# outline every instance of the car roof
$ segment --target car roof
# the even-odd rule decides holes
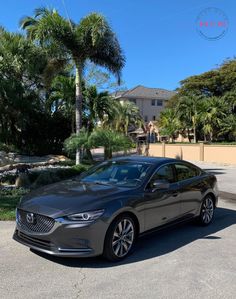
[[[169,162],[184,162],[181,160],[171,158],[161,157],[150,157],[135,155],[131,155],[133,156],[124,156],[111,159],[113,161],[123,161],[138,162],[147,163],[155,165],[160,165]]]

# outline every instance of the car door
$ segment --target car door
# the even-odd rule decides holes
[[[176,181],[175,173],[172,164],[167,164],[158,168],[148,183],[146,187],[145,194],[145,229],[148,230],[165,224],[174,220],[180,216],[180,207],[181,197],[179,191],[179,185]],[[153,182],[157,180],[166,180],[169,184],[169,189],[160,189],[156,190],[153,187]]]
[[[174,164],[176,171],[176,176],[179,183],[179,191],[181,195],[181,215],[183,216],[190,217],[194,216],[199,209],[201,202],[202,196],[201,192],[204,183],[200,176],[201,170],[193,165],[183,162],[179,162]]]

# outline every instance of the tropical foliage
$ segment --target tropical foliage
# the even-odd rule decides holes
[[[120,140],[120,144],[126,148],[122,138],[131,127],[140,123],[141,118],[137,107],[126,103],[124,107],[110,96],[110,92],[118,86],[112,78],[117,78],[119,82],[121,71],[125,60],[117,38],[104,17],[95,13],[91,14],[84,18],[77,24],[62,17],[57,11],[44,8],[35,9],[34,17],[24,17],[20,22],[21,28],[25,30],[26,35],[22,34],[11,33],[0,27],[0,150],[17,151],[21,153],[42,155],[51,153],[62,154],[63,148],[71,154],[71,150],[85,153],[91,158],[90,149],[92,145],[87,143],[90,136],[96,136],[97,143],[103,144],[99,127],[106,130],[108,138],[113,139],[113,144],[107,151],[111,155],[111,149],[120,148],[114,140]],[[104,86],[108,86],[109,90],[104,90]],[[130,139],[125,138],[128,144]]]
[[[112,152],[117,151],[123,151],[132,148],[132,143],[130,139],[122,134],[114,131],[110,129],[97,129],[91,134],[90,139],[91,145],[94,147],[103,146],[104,148],[104,159],[107,159],[112,158]]]
[[[105,129],[99,128],[94,130],[90,135],[86,130],[81,130],[79,134],[75,134],[73,135],[65,141],[65,148],[68,153],[72,153],[78,148],[81,150],[86,151],[88,158],[93,158],[89,153],[90,149],[100,147],[100,146],[104,147],[104,159],[112,158],[112,153],[115,151],[125,151],[130,149],[133,145],[132,141],[128,137],[121,133],[114,131],[111,129]]]
[[[234,59],[225,62],[219,67],[211,71],[195,76],[193,76],[181,81],[181,86],[177,91],[176,95],[170,100],[168,107],[160,116],[159,124],[161,131],[170,137],[174,137],[178,133],[188,132],[192,131],[193,139],[195,143],[197,140],[214,141],[224,140],[231,141],[235,141],[236,137],[236,60]]]
[[[121,48],[117,39],[109,24],[103,16],[97,13],[93,13],[85,17],[77,24],[70,20],[64,19],[55,9],[51,10],[44,8],[36,9],[33,17],[26,17],[21,20],[21,27],[26,30],[29,38],[41,43],[43,47],[47,49],[49,47],[56,52],[55,60],[64,61],[69,60],[75,68],[75,119],[76,133],[78,134],[82,127],[82,105],[83,101],[82,84],[82,76],[84,71],[84,67],[87,60],[104,67],[117,76],[119,82],[120,76],[125,60]],[[78,148],[76,158],[78,164],[80,161],[80,152]]]

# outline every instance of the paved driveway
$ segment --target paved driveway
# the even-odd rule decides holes
[[[109,263],[100,258],[86,259],[66,259],[54,258],[32,252],[25,247],[15,242],[11,238],[15,224],[11,222],[0,222],[0,298],[110,298],[189,298],[236,298],[236,201],[221,200],[219,209],[217,210],[215,222],[210,227],[199,227],[194,224],[189,223],[164,232],[153,234],[139,240],[136,252],[122,263],[118,264]]]

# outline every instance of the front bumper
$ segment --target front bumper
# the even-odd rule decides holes
[[[60,220],[55,222],[54,226],[50,232],[46,234],[32,233],[24,231],[17,223],[13,238],[14,240],[33,249],[37,251],[56,256],[71,257],[87,257],[101,255],[103,252],[103,248],[105,236],[107,228],[107,224],[100,219],[90,224],[86,224],[72,223],[64,222]]]

